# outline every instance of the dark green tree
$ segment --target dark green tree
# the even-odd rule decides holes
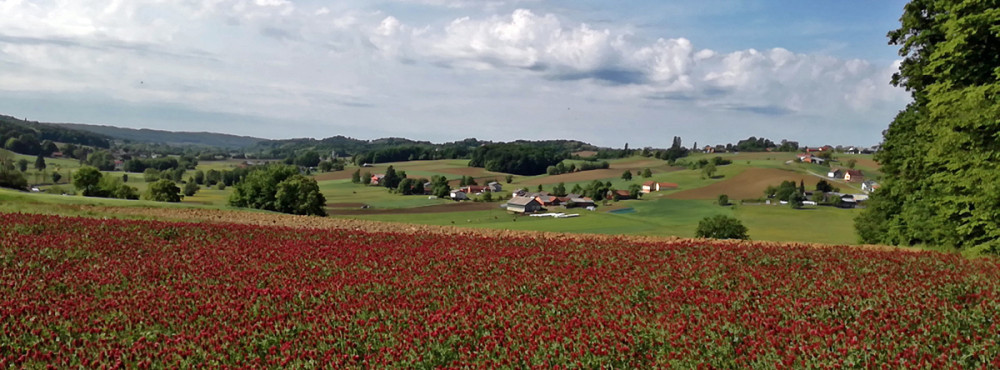
[[[642,171],[641,176],[641,177],[646,178],[650,178],[652,175],[652,173],[650,169],[648,168],[646,168]]]
[[[176,203],[181,201],[181,190],[172,180],[162,179],[150,184],[144,197],[144,199],[161,202],[172,202]]]
[[[749,239],[746,228],[738,219],[723,215],[715,215],[717,216],[706,217],[700,221],[696,230],[696,237],[704,238],[727,239],[740,239],[744,240]]]
[[[37,171],[42,171],[46,169],[46,163],[44,158],[42,155],[38,155],[36,158],[35,162],[34,167]]]
[[[913,0],[904,7],[899,28],[888,33],[890,44],[899,45],[903,59],[891,82],[910,91],[913,100],[889,125],[875,159],[880,163],[883,174],[880,190],[872,194],[855,225],[863,242],[902,245],[926,244],[959,248],[976,247],[1000,252],[1000,229],[996,226],[1000,215],[1000,133],[1000,54],[997,50],[1000,40],[997,21],[1000,17],[1000,5],[995,1],[949,0]]]
[[[183,190],[183,194],[186,196],[192,196],[196,194],[200,189],[200,186],[195,182],[188,182],[184,185]]]
[[[276,194],[276,210],[280,212],[299,215],[305,215],[326,216],[325,207],[326,202],[325,198],[321,192],[315,179],[310,178],[303,175],[296,174],[278,183]]]
[[[626,181],[631,181],[633,176],[630,170],[626,170],[621,176],[622,179]]]
[[[728,195],[724,194],[720,194],[718,197],[718,204],[721,206],[728,206],[729,204],[729,199]]]
[[[101,172],[97,168],[89,166],[83,166],[72,175],[72,182],[75,188],[82,191],[82,195],[87,196],[102,196],[99,187],[102,176]]]
[[[18,160],[17,163],[17,167],[20,172],[26,172],[28,168],[29,163],[28,160],[21,158],[23,159]]]

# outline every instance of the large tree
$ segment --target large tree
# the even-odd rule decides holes
[[[925,244],[956,247],[981,247],[996,251],[1000,248],[1000,159],[1000,61],[1000,5],[995,1],[959,0],[914,0],[905,6],[900,28],[889,33],[890,44],[899,45],[903,59],[898,72],[893,77],[893,84],[905,88],[912,94],[913,102],[900,112],[884,133],[882,148],[876,155],[885,175],[881,188],[871,196],[868,206],[855,222],[863,242],[908,245]]]

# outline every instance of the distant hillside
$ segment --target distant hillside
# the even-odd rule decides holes
[[[86,130],[81,130],[52,124],[29,121],[10,116],[0,115],[0,146],[7,146],[7,149],[24,154],[37,154],[40,150],[42,141],[60,142],[104,148],[110,147],[110,137],[102,134]]]
[[[62,123],[58,126],[100,134],[119,140],[131,142],[158,143],[179,146],[198,146],[222,148],[241,148],[248,147],[267,140],[259,138],[226,134],[203,132],[180,132],[146,129],[136,129],[97,125]]]

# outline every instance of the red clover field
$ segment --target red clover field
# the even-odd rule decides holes
[[[617,238],[500,237],[422,232],[396,233],[231,224],[114,220],[0,213],[0,368],[15,367],[328,367],[708,367],[953,367],[1000,368],[1000,329],[998,325],[1000,266],[995,259],[970,259],[942,253],[687,240],[663,241]]]

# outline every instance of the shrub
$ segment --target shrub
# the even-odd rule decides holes
[[[745,240],[749,239],[747,233],[747,229],[738,219],[723,215],[717,215],[715,216],[707,217],[701,220],[696,231],[696,237],[722,239],[741,239]]]
[[[725,206],[729,205],[729,199],[728,195],[724,194],[720,194],[718,197],[718,204],[721,206]]]

